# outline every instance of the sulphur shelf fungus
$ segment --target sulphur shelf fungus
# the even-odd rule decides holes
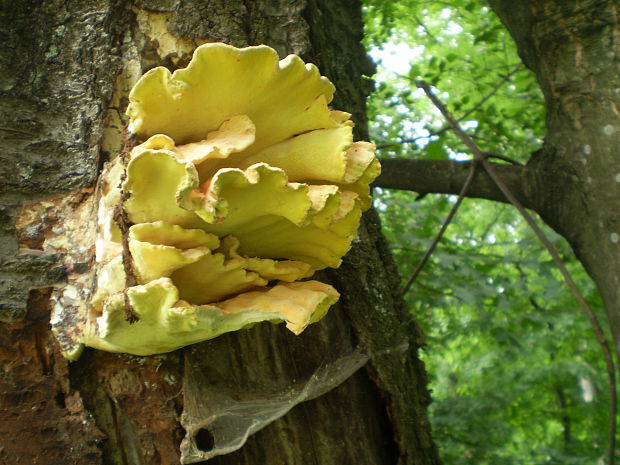
[[[129,129],[142,143],[107,166],[102,179],[97,248],[97,288],[91,300],[88,321],[81,340],[85,345],[109,351],[146,355],[166,352],[264,321],[282,322],[297,335],[311,323],[319,320],[340,297],[334,287],[309,279],[316,270],[338,266],[354,239],[362,211],[370,207],[369,184],[381,170],[370,142],[353,142],[351,115],[327,108],[336,88],[316,68],[293,55],[279,61],[276,52],[265,45],[240,49],[220,43],[199,46],[187,68],[171,73],[163,67],[150,70],[136,84],[129,95]]]

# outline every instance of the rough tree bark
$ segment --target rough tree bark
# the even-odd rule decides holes
[[[614,0],[519,2],[518,15],[514,14],[514,3],[496,0],[490,2],[515,40],[524,63],[534,71],[545,95],[547,132],[543,148],[532,157],[527,167],[528,195],[533,199],[542,218],[567,239],[597,285],[605,304],[616,349],[616,360],[620,352],[620,164],[620,5]]]
[[[618,360],[620,353],[620,31],[620,6],[616,0],[489,0],[490,4],[516,41],[522,60],[535,74],[545,96],[547,132],[543,149],[533,153],[525,168],[497,165],[498,172],[523,204],[539,213],[546,223],[567,239],[578,257],[597,285],[606,308]],[[459,193],[468,167],[463,163],[447,163],[406,161],[383,162],[384,173],[376,185],[425,192]],[[472,187],[471,196],[506,201],[483,174]],[[493,151],[494,147],[481,147]]]
[[[284,55],[293,52],[314,63],[338,86],[334,107],[353,112],[359,136],[365,137],[364,99],[369,89],[360,76],[372,73],[360,43],[362,26],[359,1],[297,0],[283,1],[107,0],[63,0],[4,2],[0,6],[2,49],[0,53],[0,177],[1,327],[0,338],[0,464],[179,464],[181,439],[187,434],[199,450],[214,448],[212,432],[202,416],[219,408],[221,418],[228,414],[222,400],[267,400],[304,384],[318,369],[343,360],[356,348],[368,356],[371,361],[337,389],[299,406],[251,438],[241,450],[209,461],[218,464],[438,464],[437,452],[430,438],[426,409],[429,400],[424,369],[416,354],[423,338],[396,291],[398,280],[374,213],[366,215],[358,241],[340,269],[323,274],[343,294],[339,307],[300,337],[290,336],[283,327],[266,324],[169,354],[152,357],[136,357],[88,350],[72,365],[63,359],[49,329],[50,296],[53,285],[61,285],[66,272],[83,273],[90,263],[63,263],[63,256],[46,254],[46,246],[66,220],[64,215],[88,201],[101,166],[117,147],[118,116],[126,103],[126,75],[161,64],[174,68],[186,63],[194,46],[206,41],[222,41],[238,46],[267,43]]]

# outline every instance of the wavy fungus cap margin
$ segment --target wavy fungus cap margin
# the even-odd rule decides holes
[[[279,61],[275,51],[264,45],[239,49],[219,42],[199,46],[187,68],[171,73],[162,66],[148,71],[132,89],[128,108],[129,128],[142,142],[126,158],[118,156],[106,172],[108,190],[100,200],[97,291],[91,301],[90,318],[82,340],[85,345],[109,351],[146,355],[166,352],[264,321],[283,321],[297,335],[308,325],[320,319],[340,296],[333,287],[308,278],[318,269],[338,266],[356,234],[362,211],[370,207],[369,184],[380,171],[372,143],[353,141],[350,114],[328,109],[336,88],[313,66],[292,55]],[[118,202],[125,220],[119,222]]]

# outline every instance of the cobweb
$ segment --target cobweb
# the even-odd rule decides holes
[[[284,415],[299,403],[316,398],[337,387],[368,361],[368,357],[358,349],[320,366],[305,382],[299,383],[282,392],[270,395],[246,393],[242,399],[235,399],[223,393],[211,389],[199,369],[186,366],[186,379],[184,389],[184,410],[180,422],[186,431],[186,435],[181,444],[181,463],[188,464],[207,460],[215,456],[230,453],[242,447],[248,437]]]

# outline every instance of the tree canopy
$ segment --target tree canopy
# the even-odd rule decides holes
[[[604,455],[607,446],[608,382],[600,348],[589,325],[548,254],[513,207],[502,203],[466,199],[431,259],[406,296],[411,309],[426,331],[427,345],[423,355],[431,377],[433,434],[445,464],[588,464]],[[414,81],[421,79],[431,84],[455,117],[481,149],[496,152],[523,163],[542,146],[545,130],[545,109],[542,94],[533,73],[522,64],[513,39],[486,2],[477,0],[419,1],[365,1],[366,43],[378,66],[375,91],[370,101],[370,130],[381,157],[423,160],[469,160],[471,155]],[[456,198],[448,195],[418,195],[413,192],[377,188],[375,202],[405,283],[436,234]],[[545,232],[553,240],[591,307],[604,320],[603,306],[594,285],[564,239],[549,229]]]

